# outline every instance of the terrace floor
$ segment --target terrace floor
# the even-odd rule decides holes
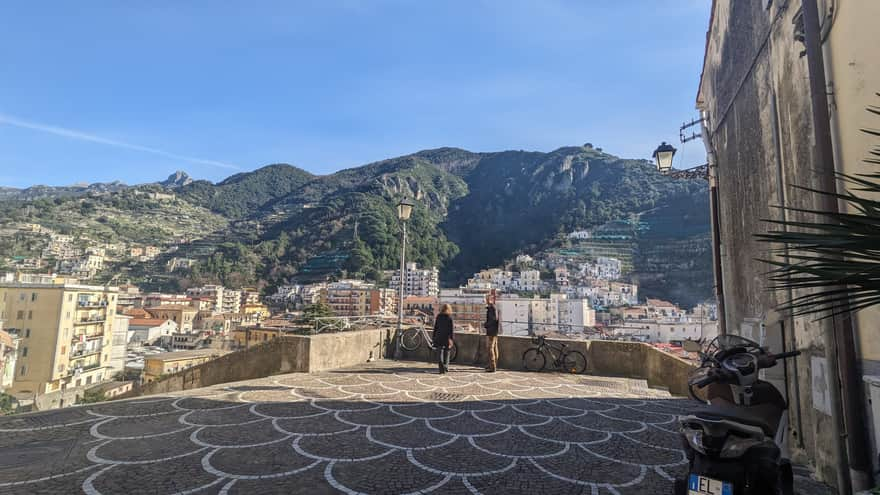
[[[490,375],[477,368],[456,366],[446,375],[436,375],[436,368],[423,364],[382,362],[356,369],[310,374],[290,374],[135,400],[111,402],[0,419],[0,492],[5,494],[78,493],[320,494],[325,493],[507,493],[590,494],[671,493],[672,479],[687,467],[676,431],[676,416],[695,404],[646,387],[643,381],[615,378],[501,371]],[[819,486],[800,476],[798,493],[824,493]]]

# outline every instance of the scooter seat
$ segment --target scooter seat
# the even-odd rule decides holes
[[[706,408],[695,414],[696,417],[709,420],[726,419],[738,422],[747,425],[761,428],[768,437],[775,437],[779,422],[783,411],[776,404],[760,404],[746,407],[737,405],[721,399],[713,399],[711,404]]]

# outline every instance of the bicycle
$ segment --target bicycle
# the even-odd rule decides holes
[[[402,332],[400,344],[403,349],[407,351],[414,351],[420,348],[423,343],[426,343],[431,350],[439,350],[434,345],[426,327],[412,327]],[[454,362],[457,356],[457,344],[453,341],[449,357],[450,362]]]
[[[536,346],[525,351],[523,355],[523,365],[526,370],[531,371],[540,371],[544,369],[547,363],[547,358],[545,353],[549,353],[553,360],[552,364],[554,368],[558,370],[576,374],[582,374],[586,369],[587,360],[581,352],[574,350],[567,350],[567,344],[561,343],[556,346],[546,342],[545,336],[537,336],[531,340]],[[555,350],[558,355],[553,355]]]

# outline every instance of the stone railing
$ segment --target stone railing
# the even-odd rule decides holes
[[[687,376],[695,367],[687,361],[642,343],[595,340],[574,340],[548,339],[548,342],[565,342],[570,349],[582,352],[587,357],[587,373],[593,375],[626,377],[646,380],[650,386],[666,388],[674,395],[687,395]],[[499,351],[498,368],[517,370],[523,370],[522,358],[525,351],[535,345],[529,337],[500,336],[498,341]],[[485,364],[488,356],[485,346],[485,336],[481,334],[461,332],[456,334],[455,338],[458,349],[457,364]],[[435,360],[434,354],[426,345],[414,351],[404,351],[403,359],[426,360]]]
[[[241,351],[230,353],[216,359],[146,384],[126,396],[166,393],[224,383],[260,378],[276,374],[296,372],[312,372],[356,366],[393,355],[394,330],[385,327],[314,335],[287,335]],[[692,367],[690,363],[645,344],[624,342],[571,340],[566,342],[570,348],[584,353],[588,362],[587,374],[645,379],[650,386],[662,387],[677,395],[686,395],[687,376]],[[499,368],[522,370],[522,354],[533,345],[531,338],[500,336],[499,341]],[[472,333],[457,333],[456,340],[459,350],[456,364],[483,364],[487,355],[483,335]],[[434,353],[425,344],[418,349],[403,352],[403,359],[430,361],[435,359]]]

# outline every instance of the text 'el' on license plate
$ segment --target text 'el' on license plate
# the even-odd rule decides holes
[[[697,475],[691,474],[688,481],[688,495],[733,495],[733,484],[731,483]]]

